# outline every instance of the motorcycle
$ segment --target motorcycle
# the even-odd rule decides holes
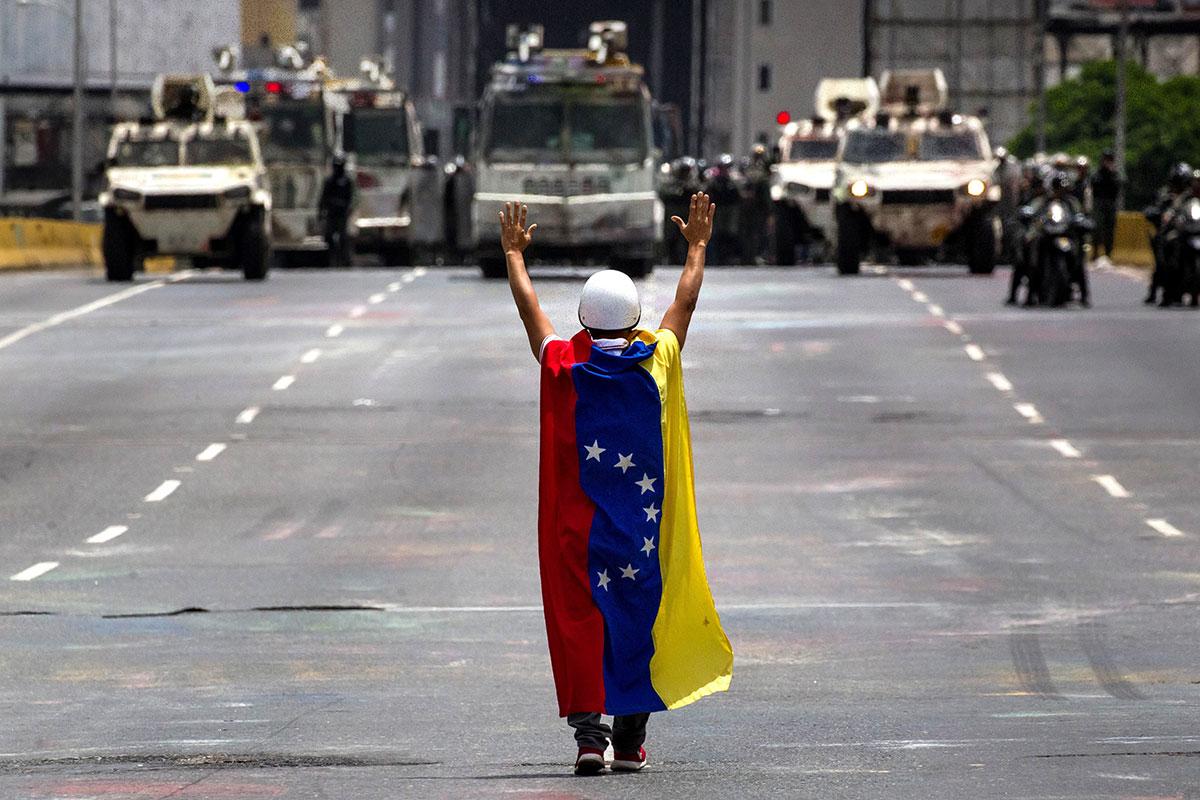
[[[1078,283],[1084,269],[1083,237],[1094,229],[1094,222],[1083,213],[1073,213],[1067,202],[1050,198],[1039,211],[1030,206],[1022,208],[1020,214],[1022,221],[1034,229],[1034,252],[1036,256],[1036,281],[1040,302],[1051,307],[1061,307],[1073,298],[1072,285]]]
[[[1164,242],[1168,271],[1165,282],[1162,305],[1167,306],[1177,303],[1182,303],[1185,295],[1190,296],[1189,306],[1200,307],[1200,197],[1193,196],[1187,199],[1176,213],[1172,215]]]

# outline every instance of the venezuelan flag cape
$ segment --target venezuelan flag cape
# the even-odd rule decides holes
[[[640,332],[624,353],[601,351],[584,330],[569,341],[551,340],[542,356],[539,539],[541,578],[547,630],[560,713],[597,712],[620,715],[675,709],[730,686],[733,652],[720,623],[705,575],[695,509],[691,449],[678,340],[670,330]]]

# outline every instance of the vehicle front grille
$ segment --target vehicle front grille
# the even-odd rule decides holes
[[[536,195],[559,196],[559,197],[598,194],[607,194],[612,192],[611,180],[605,176],[566,177],[533,177],[525,179],[522,186],[523,193]]]
[[[826,203],[830,202],[831,196],[831,190],[826,188],[817,188],[814,193],[815,202],[820,203]]]
[[[919,190],[886,190],[882,192],[881,203],[885,205],[897,205],[952,204],[955,199],[955,192],[951,190]]]
[[[209,194],[170,194],[156,195],[150,194],[145,197],[145,210],[188,210],[217,208],[218,203],[217,195]]]

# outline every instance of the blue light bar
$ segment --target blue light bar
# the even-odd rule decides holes
[[[240,93],[248,93],[251,87],[249,83],[245,81],[240,81],[235,84],[235,89]]]

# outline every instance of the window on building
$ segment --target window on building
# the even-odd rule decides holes
[[[758,87],[760,91],[767,92],[771,90],[772,80],[772,72],[771,65],[762,63],[759,67],[758,78]]]
[[[773,12],[773,0],[760,0],[759,9],[759,21],[761,26],[769,26],[772,24]]]

